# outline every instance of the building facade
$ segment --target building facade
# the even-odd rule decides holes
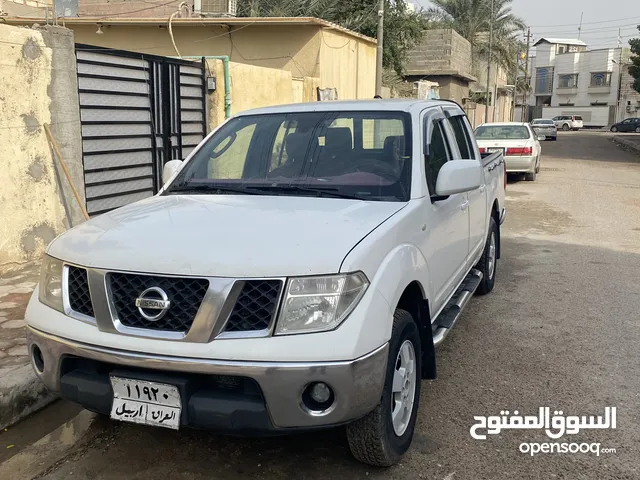
[[[451,29],[434,29],[426,32],[422,40],[413,50],[409,52],[405,75],[407,81],[414,82],[425,80],[438,83],[440,88],[440,98],[453,100],[463,105],[469,97],[469,84],[477,79],[471,73],[471,66],[472,60],[470,43],[455,31]]]
[[[594,127],[603,127],[637,114],[639,96],[633,92],[629,85],[631,81],[628,71],[630,52],[625,48],[614,48],[590,50],[582,40],[542,38],[535,44],[536,52],[530,59],[529,77],[530,93],[526,102],[529,112],[529,117],[543,117],[548,118],[560,115],[582,115],[585,126]]]

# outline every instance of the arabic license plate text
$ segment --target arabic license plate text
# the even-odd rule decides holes
[[[487,152],[490,153],[494,153],[498,152],[503,153],[504,151],[504,149],[502,148],[487,148]]]
[[[114,398],[111,413],[111,418],[116,420],[175,429],[179,429],[182,404],[179,391],[176,386],[152,382],[133,380],[116,377],[111,377],[111,382],[114,394]]]

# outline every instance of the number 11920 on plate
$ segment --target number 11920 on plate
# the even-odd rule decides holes
[[[159,383],[121,378],[110,376],[114,396],[111,414],[112,419],[129,422],[169,428],[177,430],[179,428],[182,403],[179,390],[176,386]]]

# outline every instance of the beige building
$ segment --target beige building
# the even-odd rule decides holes
[[[168,18],[103,18],[77,17],[59,21],[73,31],[77,44],[85,44],[171,57],[227,56],[230,61],[232,108],[233,113],[249,108],[275,104],[317,100],[317,89],[337,89],[338,99],[366,99],[375,96],[375,71],[376,41],[331,23],[314,18],[173,18],[170,29]],[[222,60],[218,66],[212,67],[217,73],[218,93],[223,94]],[[34,22],[31,18],[8,18],[7,23],[29,25]]]

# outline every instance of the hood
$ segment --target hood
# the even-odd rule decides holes
[[[271,277],[337,273],[345,256],[359,241],[406,204],[391,202],[371,202],[343,199],[275,196],[186,195],[182,196],[157,196],[123,207],[90,220],[66,232],[50,245],[48,253],[59,259],[87,267],[164,274],[233,277]]]

